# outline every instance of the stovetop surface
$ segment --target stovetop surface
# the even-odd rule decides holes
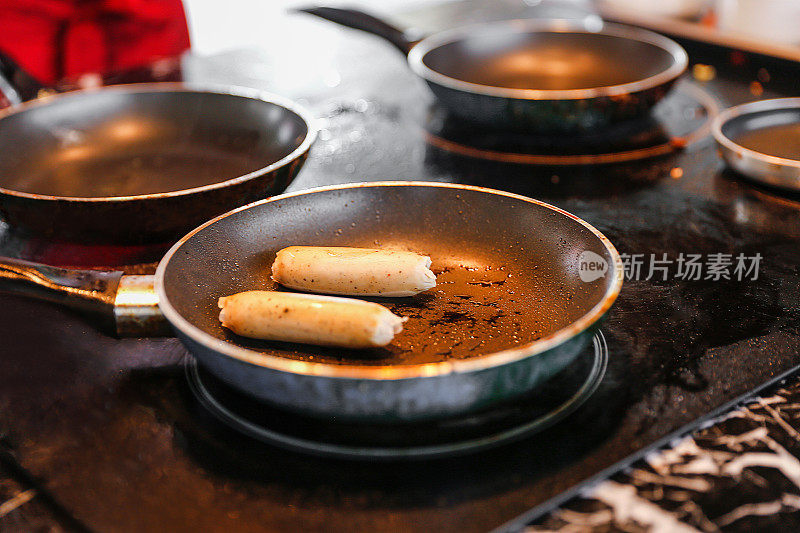
[[[603,328],[609,351],[608,372],[594,396],[569,418],[530,439],[466,457],[422,462],[378,463],[315,458],[262,444],[216,423],[191,395],[183,371],[185,352],[176,339],[111,339],[77,317],[47,304],[0,294],[0,427],[20,464],[34,474],[68,511],[88,526],[101,530],[253,530],[447,530],[480,531],[495,527],[570,487],[720,405],[800,363],[800,217],[800,197],[753,186],[724,170],[710,138],[700,136],[684,148],[680,142],[658,157],[600,165],[533,165],[462,155],[429,142],[429,120],[438,113],[423,83],[412,75],[397,52],[378,40],[291,14],[283,23],[297,26],[297,33],[316,32],[326,41],[324,51],[307,47],[237,51],[212,57],[188,57],[183,72],[189,80],[256,86],[302,100],[320,117],[320,134],[309,161],[289,190],[327,184],[392,179],[456,182],[502,189],[544,200],[578,215],[604,232],[624,255],[642,254],[645,261],[640,279],[628,279]],[[125,264],[128,271],[150,271],[164,246],[125,249],[48,244],[4,227],[0,243],[1,253],[65,264]],[[682,254],[721,254],[761,256],[757,279],[679,279],[674,261],[664,281],[660,274],[645,280],[651,253],[675,261]],[[701,83],[688,75],[659,112],[697,108],[687,92],[708,94],[719,108],[755,98],[749,74],[719,67],[716,79]],[[502,140],[491,148],[518,154],[520,150]],[[763,83],[763,98],[784,91]],[[431,10],[426,21],[432,25],[445,15]],[[663,127],[666,142],[676,135]]]

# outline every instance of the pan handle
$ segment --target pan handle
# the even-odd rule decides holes
[[[118,336],[161,336],[169,334],[169,326],[158,308],[157,297],[153,286],[154,276],[126,276],[117,271],[72,270],[10,258],[0,258],[0,291],[26,296],[55,303],[79,312],[104,330]]]
[[[292,11],[307,13],[338,24],[355,29],[361,30],[380,37],[388,41],[405,54],[408,54],[411,49],[420,39],[411,39],[406,32],[392,25],[387,22],[367,13],[353,9],[349,9],[319,6],[319,7],[298,8]]]
[[[9,103],[12,107],[20,104],[25,101],[35,98],[45,86],[39,82],[29,74],[12,59],[0,51],[0,93]]]

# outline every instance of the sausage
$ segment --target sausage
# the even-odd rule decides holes
[[[402,325],[407,319],[395,315],[384,306],[374,303],[348,298],[268,291],[247,291],[218,299],[218,305],[221,310],[219,318],[223,325],[239,335],[261,339],[356,348],[384,346],[390,342],[396,334],[402,331]]]
[[[436,286],[436,277],[430,269],[431,261],[429,257],[411,252],[342,247],[290,246],[279,251],[272,266],[272,279],[281,285],[302,291],[346,295],[397,297],[412,296]]]

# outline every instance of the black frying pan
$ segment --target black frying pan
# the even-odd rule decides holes
[[[208,218],[284,190],[302,166],[316,134],[309,113],[286,99],[246,89],[197,89],[180,84],[160,83],[144,85],[129,85],[66,93],[16,104],[0,113],[0,212],[9,224],[23,227],[48,237],[84,242],[161,242],[175,239]]]
[[[335,186],[278,196],[231,212],[206,223],[178,242],[160,262],[155,278],[158,306],[180,339],[205,368],[240,391],[283,408],[318,416],[357,420],[410,420],[459,414],[513,398],[533,389],[570,363],[583,350],[616,297],[622,284],[621,259],[611,243],[588,223],[556,208],[519,195],[462,185],[392,182]],[[376,300],[410,319],[389,347],[367,350],[350,350],[254,340],[239,337],[219,325],[217,298],[244,290],[277,288],[268,276],[277,249],[294,244],[403,248],[431,255],[438,278],[437,288],[412,298]],[[148,331],[158,317],[152,277],[132,277],[114,273],[73,272],[19,262],[7,262],[0,270],[0,288],[60,301],[116,324],[119,333]],[[585,269],[587,261],[605,265],[607,270]]]
[[[639,116],[648,111],[663,97],[686,68],[688,61],[685,51],[675,42],[661,35],[638,28],[600,22],[598,18],[584,22],[557,20],[514,20],[477,24],[439,32],[419,40],[410,39],[403,31],[368,14],[354,10],[325,7],[311,7],[300,11],[383,37],[407,55],[410,68],[425,80],[439,101],[452,113],[464,119],[496,127],[546,131],[586,130],[606,126],[610,123]]]

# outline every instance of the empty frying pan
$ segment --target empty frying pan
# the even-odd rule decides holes
[[[800,98],[780,98],[753,102],[729,108],[718,115],[712,126],[712,131],[724,160],[732,168],[750,178],[768,185],[800,191]]]
[[[298,105],[280,97],[246,89],[203,89],[172,83],[138,84],[64,93],[14,105],[0,113],[0,211],[7,222],[49,237],[85,242],[160,242],[174,239],[214,215],[285,190],[303,164],[315,136],[310,114]],[[6,96],[13,101],[16,93],[9,90],[11,83],[6,80]]]
[[[546,131],[586,130],[605,126],[613,122],[640,116],[662,99],[687,66],[687,54],[677,43],[656,33],[624,25],[558,20],[514,20],[477,24],[439,32],[419,40],[410,39],[402,30],[363,12],[327,7],[311,7],[300,11],[383,37],[407,55],[410,68],[425,80],[437,99],[452,113],[464,119],[496,127]]]
[[[146,333],[162,313],[186,347],[208,371],[242,392],[279,407],[315,416],[359,420],[413,420],[459,414],[518,396],[533,389],[573,361],[589,341],[618,294],[622,281],[621,260],[612,244],[591,225],[555,207],[522,196],[469,186],[413,182],[390,182],[334,186],[278,196],[227,213],[197,228],[177,243],[160,262],[155,277],[124,276],[120,273],[74,272],[9,260],[0,270],[0,288],[60,301],[114,324],[120,333]],[[410,320],[387,348],[352,350],[255,340],[237,336],[219,324],[217,298],[251,289],[279,289],[270,279],[270,267],[279,249],[295,244],[372,247],[413,250],[431,256],[438,287],[411,298],[374,299]]]

